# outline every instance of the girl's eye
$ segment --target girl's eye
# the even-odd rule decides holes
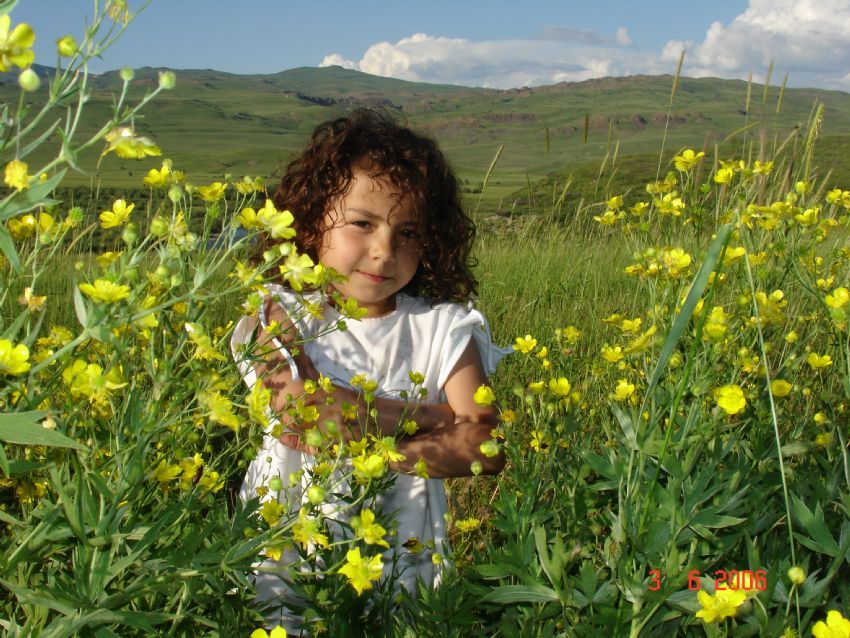
[[[351,222],[355,227],[366,229],[366,228],[370,228],[371,226],[370,222],[362,220],[359,220]]]
[[[419,236],[417,231],[413,230],[405,230],[401,232],[402,237],[407,240],[416,240]]]

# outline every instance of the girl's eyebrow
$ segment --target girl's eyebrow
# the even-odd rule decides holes
[[[386,221],[386,219],[379,215],[371,212],[367,210],[349,208],[347,212],[355,213],[381,221]],[[397,226],[416,226],[417,224],[415,220],[408,221],[402,222]]]

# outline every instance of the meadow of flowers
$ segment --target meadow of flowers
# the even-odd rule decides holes
[[[167,154],[132,128],[135,114],[176,80],[171,73],[135,105],[125,101],[133,73],[125,69],[111,119],[89,139],[75,135],[87,93],[87,61],[103,52],[133,17],[124,0],[103,0],[83,42],[58,40],[59,65],[43,110],[5,104],[1,153],[4,181],[0,208],[0,629],[8,636],[280,636],[253,603],[252,565],[288,551],[308,635],[427,636],[850,636],[850,464],[847,447],[850,392],[850,191],[830,182],[816,155],[819,109],[803,132],[745,137],[736,156],[683,148],[653,182],[574,206],[568,222],[554,221],[551,209],[502,229],[482,224],[478,249],[482,310],[517,352],[475,399],[499,404],[501,422],[483,452],[505,451],[508,463],[501,476],[450,481],[452,548],[434,548],[445,577],[440,589],[398,594],[383,573],[382,550],[391,543],[393,519],[369,505],[394,479],[387,466],[399,458],[393,438],[374,435],[346,443],[338,423],[321,422],[312,395],[332,390],[323,377],[285,405],[319,458],[310,472],[274,480],[246,504],[235,493],[269,423],[270,391],[245,388],[227,345],[237,319],[258,312],[266,282],[283,279],[293,288],[328,290],[336,275],[295,251],[291,213],[273,208],[264,177],[225,178],[212,184],[192,184],[191,169],[164,161],[144,177],[146,199],[117,199],[106,209],[71,208],[52,196],[80,151],[99,144],[102,162]],[[22,93],[37,91],[31,28],[0,15],[0,71],[19,70]],[[399,423],[398,437],[414,431],[421,376],[410,370],[410,413]],[[324,506],[334,491],[357,513],[347,525],[334,522]],[[374,399],[375,382],[359,375],[350,381],[367,405]],[[54,158],[39,167],[27,163],[33,149],[56,143]],[[338,330],[361,315],[355,304],[344,307]],[[257,256],[258,238],[279,239],[278,247]],[[297,487],[298,499],[271,498]],[[416,539],[408,539],[407,551],[423,551]],[[263,354],[254,343],[245,359]]]

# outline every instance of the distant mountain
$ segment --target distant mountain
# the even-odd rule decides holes
[[[747,109],[748,83],[735,80],[680,78],[669,119],[667,111],[673,80],[669,75],[614,77],[528,88],[500,90],[412,82],[375,76],[339,67],[312,68],[304,67],[267,75],[240,75],[211,70],[176,70],[177,88],[156,98],[136,121],[137,130],[156,139],[168,157],[198,182],[220,178],[224,173],[270,175],[304,143],[315,125],[361,106],[385,109],[413,127],[436,137],[462,177],[472,185],[481,181],[499,147],[505,145],[488,188],[488,197],[505,196],[521,185],[579,162],[596,161],[615,150],[621,156],[657,152],[666,127],[667,148],[696,147],[712,150],[716,143],[726,157],[744,152],[743,144],[760,130],[768,132],[760,141],[771,145],[806,127],[815,102],[825,104],[822,136],[850,136],[850,94],[839,91],[750,86],[751,101]],[[109,118],[114,98],[122,86],[117,70],[90,78],[91,97],[80,135],[90,132]],[[106,183],[139,184],[141,174],[161,161],[154,158],[136,163],[112,158],[102,164],[102,176]],[[155,89],[161,69],[147,67],[136,70],[128,100],[133,103],[146,91]],[[11,73],[0,75],[0,101],[16,104],[18,92]],[[98,152],[94,151],[81,164],[91,170]],[[31,100],[44,100],[44,87]],[[41,66],[38,73],[50,76],[53,71]]]

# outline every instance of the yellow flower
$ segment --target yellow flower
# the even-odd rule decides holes
[[[727,316],[722,306],[715,306],[712,309],[704,327],[704,332],[705,338],[715,341],[720,341],[725,338],[728,331]]]
[[[264,502],[259,511],[260,515],[270,527],[274,527],[278,522],[285,511],[285,507],[277,501],[272,500]]]
[[[556,330],[556,336],[559,336],[563,338],[565,342],[571,345],[575,345],[578,341],[581,336],[581,332],[574,326],[571,325],[561,331]]]
[[[733,415],[743,411],[747,404],[743,391],[740,386],[732,384],[720,387],[714,390],[714,394],[717,406],[724,410],[728,415]]]
[[[619,379],[613,395],[614,400],[619,401],[626,401],[635,395],[635,384],[629,383],[627,379]]]
[[[774,379],[770,385],[772,394],[776,397],[785,397],[789,395],[792,389],[792,385],[788,382],[784,380],[780,379]]]
[[[639,354],[645,352],[652,346],[653,341],[653,336],[655,335],[657,328],[653,325],[642,334],[628,344],[626,346],[624,350],[625,354]]]
[[[276,626],[270,633],[263,629],[256,629],[250,634],[249,638],[286,638],[287,634],[285,630],[280,626]]]
[[[466,519],[462,519],[455,522],[455,527],[462,533],[468,533],[474,531],[480,527],[480,520],[477,518],[471,517]]]
[[[7,163],[5,170],[5,175],[4,180],[6,185],[19,191],[28,188],[31,177],[28,173],[28,166],[25,162],[15,159]],[[8,18],[9,16],[2,16]]]
[[[529,382],[528,387],[533,394],[541,394],[544,390],[546,385],[544,381],[539,381],[535,382]]]
[[[767,325],[781,323],[784,319],[784,315],[783,310],[788,302],[784,297],[783,291],[779,290],[775,290],[768,295],[764,292],[760,291],[756,293],[756,300],[759,313],[763,323]]]
[[[79,47],[74,37],[70,35],[67,35],[57,40],[57,51],[60,56],[65,57],[73,57],[77,52]]]
[[[25,23],[18,24],[10,33],[11,20],[8,15],[2,15],[0,19],[0,72],[7,72],[14,65],[22,69],[28,67],[34,60],[34,53],[32,49],[35,39],[35,35],[31,27]]]
[[[271,391],[264,387],[262,383],[255,383],[250,393],[247,398],[248,414],[250,418],[264,427],[268,427],[269,421],[266,412],[269,407],[271,399]]]
[[[167,483],[177,478],[181,473],[181,469],[179,465],[168,464],[163,458],[151,474],[150,478],[161,483]]]
[[[280,238],[287,239],[295,236],[296,232],[291,226],[294,220],[293,215],[288,211],[277,211],[271,199],[267,199],[263,208],[256,213],[257,220],[265,230],[274,238]]]
[[[755,160],[752,170],[754,174],[759,174],[766,175],[773,171],[774,165],[774,161],[770,160],[765,162],[761,162],[760,160]]]
[[[362,454],[352,459],[352,463],[355,475],[358,479],[365,480],[382,477],[385,473],[386,469],[386,465],[383,457],[376,454]]]
[[[705,153],[701,152],[696,153],[690,149],[686,149],[681,154],[674,157],[674,163],[677,170],[681,172],[686,172],[692,168],[696,163],[704,157]]]
[[[530,353],[537,345],[537,340],[530,335],[526,335],[525,337],[517,337],[513,346],[514,350],[518,351],[524,354]]]
[[[556,395],[560,397],[567,397],[571,390],[571,385],[567,379],[563,377],[549,379],[549,389]]]
[[[10,341],[6,339],[0,339],[0,374],[11,375],[18,375],[26,373],[30,369],[29,356],[29,350],[27,346],[23,344],[15,345]]]
[[[606,344],[602,349],[602,355],[605,360],[610,363],[614,363],[618,362],[624,358],[623,348],[619,346],[612,347]]]
[[[636,318],[634,319],[625,319],[620,323],[619,328],[623,333],[635,333],[640,331],[642,323],[642,318]]]
[[[375,515],[370,509],[363,509],[358,516],[354,516],[351,520],[351,526],[357,537],[362,539],[365,543],[370,545],[374,544],[389,548],[389,544],[383,539],[387,532],[385,528],[375,522]]]
[[[377,580],[381,577],[382,569],[382,563],[381,556],[377,555],[370,558],[362,558],[358,547],[347,552],[346,559],[346,563],[337,572],[344,575],[347,578],[350,585],[360,594],[364,591],[372,588],[372,581]]]
[[[692,259],[690,255],[680,248],[662,250],[660,256],[662,262],[667,269],[669,274],[675,277],[690,266]]]
[[[107,229],[120,226],[128,221],[131,213],[134,208],[134,204],[127,204],[124,199],[117,199],[113,204],[111,211],[104,211],[99,216],[102,228]]]
[[[826,622],[822,621],[818,621],[812,628],[812,633],[815,638],[846,638],[850,637],[850,620],[845,619],[839,611],[835,610],[828,611]]]
[[[207,186],[199,186],[196,191],[199,197],[206,202],[213,203],[222,199],[229,184],[219,182],[215,182]]]
[[[37,227],[37,222],[35,218],[32,214],[25,214],[19,219],[10,219],[8,223],[8,228],[13,238],[18,240],[27,238],[33,235]]]
[[[306,508],[301,508],[299,512],[298,520],[293,524],[292,531],[293,540],[298,543],[306,550],[313,544],[325,548],[329,547],[329,543],[327,535],[323,533],[319,519],[308,516]]]
[[[723,167],[723,168],[718,169],[713,178],[714,182],[720,184],[725,184],[731,182],[734,175],[734,171],[730,168]]]
[[[244,228],[248,230],[263,228],[257,216],[256,211],[252,208],[247,207],[242,209],[236,217],[236,221]]]
[[[107,143],[107,147],[103,153],[104,156],[110,152],[114,152],[120,157],[126,159],[142,159],[148,156],[157,156],[161,155],[161,149],[148,138],[135,135],[132,130],[126,127],[121,127],[106,134],[105,139]]]
[[[482,406],[490,406],[496,399],[494,392],[488,385],[482,385],[474,392],[473,399],[476,404]]]
[[[830,308],[836,309],[841,308],[850,302],[850,291],[844,287],[834,289],[831,295],[826,295],[825,300],[826,305]]]
[[[551,441],[550,437],[540,430],[532,430],[531,434],[530,447],[537,452],[546,452],[551,445]]]
[[[22,305],[26,306],[32,312],[36,312],[43,309],[47,299],[47,296],[38,296],[34,295],[31,287],[26,287],[22,295],[18,297],[18,302]]]
[[[95,301],[101,302],[109,304],[122,300],[130,296],[131,289],[128,286],[117,284],[108,280],[98,279],[93,284],[85,283],[79,284],[79,289],[87,296]]]
[[[802,213],[794,215],[794,217],[798,224],[803,227],[808,227],[813,226],[818,223],[819,207],[807,209]]]
[[[736,615],[738,609],[745,601],[747,597],[745,591],[741,590],[722,589],[717,591],[713,596],[702,589],[698,593],[698,599],[702,608],[696,613],[697,617],[702,619],[706,623],[710,623],[717,622]]]
[[[316,276],[314,270],[314,261],[306,254],[298,254],[293,250],[287,257],[286,261],[279,268],[281,274],[289,283],[293,290],[300,292],[303,288],[303,284],[312,285],[316,283]]]
[[[154,169],[150,169],[142,182],[152,188],[162,188],[169,184],[171,180],[171,164],[170,160],[164,160],[161,170]]]
[[[242,424],[238,418],[233,412],[233,406],[230,400],[219,392],[203,392],[198,395],[199,402],[206,410],[205,416],[211,421],[221,424],[234,430],[238,430]]]
[[[830,355],[819,355],[811,351],[806,357],[807,364],[814,370],[819,370],[831,366],[833,362]]]

